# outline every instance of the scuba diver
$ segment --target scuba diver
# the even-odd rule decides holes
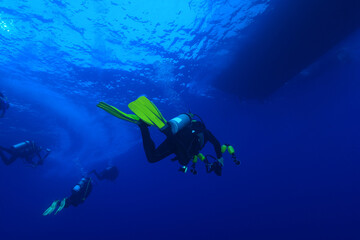
[[[43,216],[45,216],[49,215],[54,212],[57,207],[58,207],[54,215],[55,215],[59,212],[65,208],[67,208],[72,205],[73,206],[77,207],[78,205],[83,203],[92,191],[92,182],[91,178],[86,177],[88,178],[83,177],[78,184],[77,184],[73,187],[71,196],[70,197],[66,197],[60,201],[61,200],[55,200],[48,209],[44,211]]]
[[[25,141],[14,145],[9,148],[5,148],[1,146],[0,147],[0,156],[2,160],[6,165],[10,165],[12,163],[18,158],[22,158],[28,163],[34,167],[40,165],[42,165],[45,159],[47,158],[51,151],[50,149],[45,149],[45,150],[41,147],[37,145],[36,145],[34,141]],[[46,152],[43,155],[42,152]],[[7,153],[8,157],[5,153]]]
[[[10,105],[7,100],[5,96],[0,92],[0,112],[1,110],[0,118],[3,118],[7,109],[9,109]]]
[[[144,96],[142,96],[127,106],[136,114],[127,114],[108,104],[100,102],[97,106],[116,117],[129,122],[137,124],[141,131],[143,141],[143,145],[147,159],[151,163],[157,162],[167,157],[172,154],[176,154],[173,160],[177,160],[182,166],[179,171],[185,172],[189,169],[187,166],[192,159],[197,161],[198,158],[204,162],[205,158],[200,152],[208,141],[212,144],[216,153],[215,164],[209,165],[209,170],[214,171],[215,167],[220,173],[224,163],[222,155],[221,146],[219,142],[207,128],[199,116],[191,113],[181,114],[167,122],[161,113],[153,103]],[[148,126],[156,126],[160,131],[166,135],[167,139],[156,148],[155,144],[150,135]],[[194,119],[196,116],[200,121]]]
[[[99,173],[98,174],[96,170],[93,170],[89,173],[94,173],[94,174],[100,181],[105,180],[115,181],[119,174],[118,168],[115,166],[111,166],[109,167],[108,167]]]

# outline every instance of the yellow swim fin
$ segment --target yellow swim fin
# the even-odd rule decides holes
[[[140,118],[137,116],[133,114],[127,114],[108,104],[103,102],[101,102],[97,104],[97,108],[98,107],[104,110],[114,116],[121,119],[132,123],[139,124],[140,122]]]
[[[46,216],[54,212],[54,211],[58,205],[58,201],[59,202],[57,199],[56,201],[54,201],[48,209],[44,211],[45,212],[41,215]]]
[[[128,104],[128,106],[136,115],[138,117],[147,124],[150,125],[158,127],[161,131],[167,127],[167,122],[158,109],[151,101],[144,96],[141,96],[136,100]]]
[[[61,202],[59,208],[57,210],[54,215],[55,215],[61,211],[62,211],[66,204],[66,198],[64,198]]]

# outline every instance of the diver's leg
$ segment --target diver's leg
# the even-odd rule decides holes
[[[3,157],[5,156],[1,156],[2,159],[6,165],[9,165],[13,163],[17,158],[17,156],[13,156],[15,155],[12,156],[9,158],[4,157],[6,158]]]
[[[159,161],[174,153],[173,146],[169,140],[170,139],[166,139],[163,143],[160,144],[158,148],[155,148],[155,144],[151,138],[149,130],[147,126],[145,125],[140,124],[139,126],[141,131],[143,141],[143,145],[145,153],[147,158],[150,163],[154,163]]]
[[[13,154],[13,151],[10,149],[0,146],[0,150],[1,150],[10,154]]]
[[[7,165],[10,165],[6,163],[10,162],[9,161],[9,160],[1,150],[0,152],[0,156],[3,162]]]
[[[68,208],[71,204],[72,206],[72,202],[70,198],[72,197],[66,197],[65,199],[64,197],[65,203],[65,204],[64,208]]]
[[[11,156],[11,158],[9,160],[7,165],[9,165],[15,161],[18,157],[15,155]]]
[[[7,165],[9,165],[14,162],[17,158],[17,156],[16,155],[11,153],[11,151],[5,148],[0,147],[0,156],[3,162]],[[3,151],[8,152],[10,155],[10,157],[7,157],[3,152]]]

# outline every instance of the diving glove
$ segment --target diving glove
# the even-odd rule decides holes
[[[222,165],[220,166],[224,166],[224,161],[223,157],[219,158],[216,160]]]

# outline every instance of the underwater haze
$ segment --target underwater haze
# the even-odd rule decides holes
[[[7,147],[26,140],[32,140],[53,150],[42,166],[31,168],[19,160],[8,166],[0,162],[0,239],[198,239],[359,239],[360,195],[359,161],[360,157],[360,28],[353,31],[267,97],[260,99],[247,99],[217,87],[223,72],[227,71],[227,83],[247,80],[230,77],[238,71],[233,63],[239,59],[239,46],[260,17],[272,11],[272,0],[106,0],[102,1],[92,0],[0,0],[0,90],[10,102],[10,108],[0,120],[0,146]],[[167,120],[188,111],[198,114],[219,141],[234,146],[241,166],[234,164],[230,155],[226,155],[222,175],[208,174],[202,164],[197,164],[198,175],[178,172],[179,164],[168,158],[156,163],[149,163],[144,153],[140,131],[136,125],[113,117],[96,106],[101,100],[129,113],[128,104],[143,95],[151,99]],[[83,204],[65,209],[56,215],[46,216],[41,215],[54,200],[69,196],[74,185],[93,169],[101,170],[111,165],[119,167],[119,177],[113,182],[95,180],[92,192]],[[157,144],[164,140],[163,134],[151,127],[151,134]],[[215,155],[212,146],[206,146],[203,153]],[[276,56],[271,64],[276,65]]]

